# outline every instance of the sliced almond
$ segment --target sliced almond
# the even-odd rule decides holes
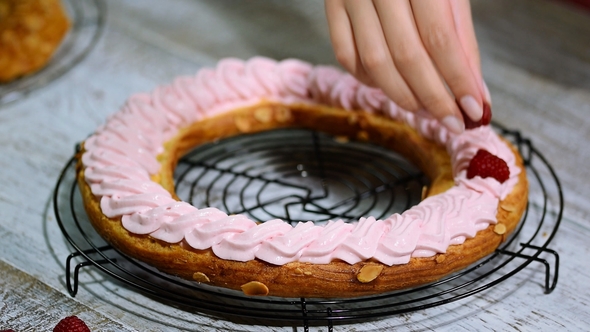
[[[503,224],[496,224],[494,228],[494,232],[499,235],[501,235],[505,234],[507,230],[505,225]]]
[[[290,121],[292,118],[291,110],[290,109],[285,107],[280,107],[282,108],[278,108],[275,113],[275,117],[278,122],[283,123]]]
[[[338,136],[334,137],[334,140],[339,143],[345,143],[349,142],[349,138],[346,136]]]
[[[367,141],[369,138],[369,134],[365,131],[359,131],[357,135],[357,139],[361,140],[362,141]]]
[[[440,264],[441,263],[442,263],[446,260],[446,256],[444,255],[437,255],[435,259],[436,262]]]
[[[362,267],[357,275],[357,280],[361,282],[362,283],[367,283],[372,281],[376,279],[382,271],[384,266],[380,265],[368,264]]]
[[[500,203],[500,208],[508,212],[512,212],[516,211],[516,207],[512,205],[505,203],[501,204]]]
[[[254,114],[254,118],[260,122],[263,123],[269,123],[272,119],[272,110],[268,107],[262,107],[264,108],[259,108],[255,110]]]
[[[421,200],[424,200],[426,198],[428,191],[428,186],[424,185],[422,188],[421,195]]]
[[[251,130],[251,126],[250,121],[245,117],[241,117],[239,116],[234,119],[234,122],[239,131],[245,133],[249,132]]]
[[[241,288],[245,295],[252,296],[264,296],[268,295],[269,291],[268,287],[264,284],[260,282],[256,281],[251,281],[241,286]]]
[[[195,281],[203,283],[209,283],[210,281],[210,280],[207,275],[201,272],[195,272],[192,277]]]
[[[303,270],[299,269],[301,268],[296,268],[294,271],[296,275],[302,275],[304,274]]]
[[[308,275],[306,276],[312,275],[312,272],[310,271],[304,271],[304,275]]]

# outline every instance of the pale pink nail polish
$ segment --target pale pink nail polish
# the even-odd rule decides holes
[[[450,115],[448,116],[447,116],[441,120],[442,125],[449,129],[452,132],[458,134],[464,132],[465,128],[463,121],[462,121],[456,117],[451,115]]]
[[[474,97],[470,95],[467,95],[462,97],[459,101],[460,105],[463,110],[468,116],[470,119],[476,122],[481,120],[483,113],[483,109],[477,102]]]

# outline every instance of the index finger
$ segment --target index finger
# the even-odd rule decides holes
[[[472,120],[479,121],[483,114],[483,96],[480,87],[482,82],[476,79],[469,60],[465,53],[457,32],[453,10],[448,0],[429,1],[425,0],[411,0],[412,9],[423,44],[443,78],[464,111]]]

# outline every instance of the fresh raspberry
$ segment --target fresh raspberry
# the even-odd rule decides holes
[[[501,183],[503,183],[510,177],[510,172],[507,163],[502,159],[481,148],[471,160],[467,169],[467,178],[471,179],[478,175],[483,178],[492,177]]]
[[[90,330],[84,321],[83,321],[76,316],[70,316],[63,319],[54,327],[53,332],[90,332]]]
[[[466,129],[473,129],[481,126],[490,124],[492,116],[491,108],[489,104],[485,103],[484,102],[483,112],[481,120],[477,121],[477,122],[470,119],[462,109],[461,110],[463,117]]]

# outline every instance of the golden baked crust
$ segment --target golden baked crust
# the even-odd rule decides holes
[[[0,0],[0,84],[34,72],[45,66],[59,45],[69,29],[70,22],[59,0]]]
[[[314,264],[293,262],[279,267],[259,260],[243,262],[224,260],[217,257],[210,250],[196,250],[183,243],[171,244],[146,236],[133,234],[122,228],[120,218],[110,219],[102,214],[99,202],[84,179],[84,165],[79,161],[77,169],[78,182],[87,212],[93,225],[104,239],[124,253],[154,266],[160,270],[190,280],[243,291],[246,295],[269,295],[285,297],[350,297],[375,294],[416,286],[435,281],[453,272],[461,269],[492,253],[516,227],[527,204],[528,186],[522,159],[512,146],[520,169],[519,182],[497,210],[498,224],[506,226],[504,231],[491,225],[460,245],[451,245],[446,253],[427,258],[412,258],[408,264],[388,266],[372,260],[351,265],[341,261],[334,261],[329,264]],[[263,102],[255,106],[239,109],[202,120],[183,130],[165,145],[165,152],[158,157],[162,167],[161,173],[153,179],[174,194],[172,172],[179,157],[196,145],[214,140],[244,133],[251,133],[283,127],[299,127],[323,131],[335,135],[370,141],[401,153],[421,169],[431,178],[432,184],[426,195],[433,195],[447,190],[454,184],[449,157],[445,149],[419,136],[413,128],[381,116],[360,112],[354,112],[323,106],[295,105],[287,106],[275,103]]]

